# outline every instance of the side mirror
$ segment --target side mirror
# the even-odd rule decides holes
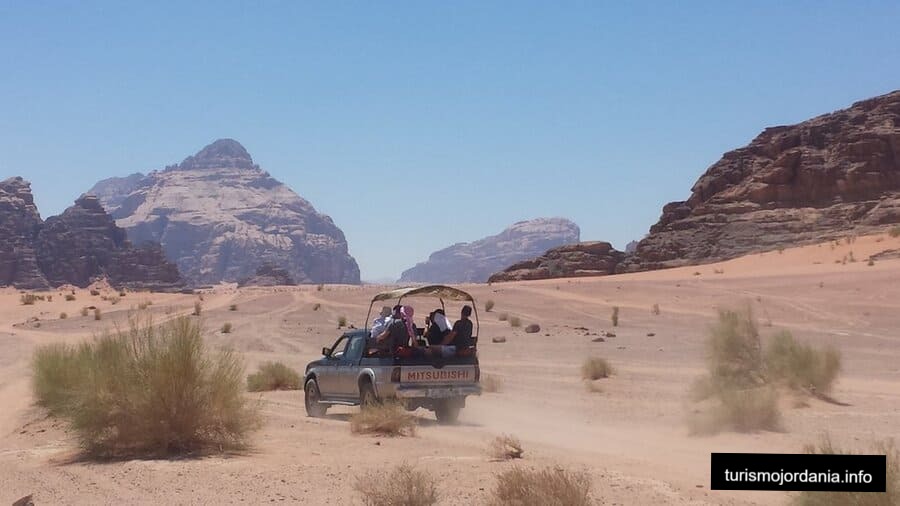
[[[324,357],[330,358],[332,353],[332,351],[331,349],[327,347],[323,347],[322,349],[322,353]]]

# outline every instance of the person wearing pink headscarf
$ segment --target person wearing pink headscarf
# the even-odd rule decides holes
[[[413,306],[405,305],[402,306],[400,311],[402,319],[406,327],[412,347],[418,347],[416,329],[413,318],[414,314]]]

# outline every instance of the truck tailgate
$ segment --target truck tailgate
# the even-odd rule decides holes
[[[476,365],[471,365],[445,366],[439,369],[429,365],[421,366],[407,366],[401,367],[400,380],[400,384],[467,384],[476,382],[478,373]]]

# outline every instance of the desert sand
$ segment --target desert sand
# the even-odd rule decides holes
[[[419,410],[419,431],[414,438],[392,438],[352,435],[346,419],[358,408],[332,408],[324,420],[306,417],[301,390],[247,395],[260,401],[265,422],[247,453],[164,460],[80,462],[75,441],[64,424],[35,407],[30,388],[29,360],[35,346],[56,341],[78,342],[124,321],[134,312],[151,313],[156,321],[191,312],[198,295],[129,293],[115,305],[77,289],[75,301],[65,301],[61,291],[53,291],[53,301],[21,306],[18,292],[7,289],[0,298],[0,505],[33,493],[36,504],[228,504],[250,503],[359,504],[361,499],[353,486],[359,475],[405,462],[438,475],[442,504],[480,504],[488,498],[496,473],[510,466],[560,465],[589,472],[593,479],[593,496],[602,504],[775,504],[787,502],[789,494],[772,492],[722,492],[709,490],[709,452],[797,452],[826,433],[840,446],[863,449],[900,431],[900,258],[867,263],[868,255],[900,247],[900,239],[885,234],[751,255],[722,263],[616,276],[463,286],[479,299],[481,368],[503,380],[502,391],[470,399],[457,426],[437,426],[431,413]],[[839,348],[844,367],[832,395],[849,407],[810,399],[806,408],[784,401],[784,432],[725,433],[709,437],[689,436],[686,423],[688,385],[704,371],[704,340],[718,308],[751,305],[764,336],[786,328],[801,340]],[[231,346],[243,354],[250,372],[262,361],[280,360],[300,371],[342,333],[336,326],[339,315],[362,327],[370,297],[385,287],[355,286],[244,288],[221,286],[204,293],[202,317],[210,345]],[[526,450],[523,461],[491,462],[484,449],[493,437],[506,433],[520,437]],[[608,358],[617,374],[597,382],[602,392],[588,392],[580,377],[579,366],[589,355]],[[497,318],[503,312],[522,318],[523,328],[514,328]],[[79,314],[87,304],[102,308],[103,320]],[[611,307],[621,307],[619,327],[611,327]],[[415,299],[420,316],[436,302]],[[540,323],[540,333],[525,334],[527,323]],[[218,330],[225,321],[235,326],[229,335]],[[609,330],[616,334],[602,342],[591,341]],[[497,304],[491,313],[483,310],[488,298]],[[149,299],[153,305],[141,311],[136,306]],[[490,342],[503,335],[506,343]],[[650,312],[657,303],[661,314]]]

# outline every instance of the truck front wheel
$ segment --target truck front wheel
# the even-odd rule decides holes
[[[324,417],[327,411],[328,406],[321,402],[321,395],[315,379],[309,379],[305,385],[305,403],[306,411],[308,416],[317,418]]]
[[[437,421],[441,424],[452,424],[457,421],[461,408],[458,402],[451,399],[445,399],[435,405],[434,410]]]

